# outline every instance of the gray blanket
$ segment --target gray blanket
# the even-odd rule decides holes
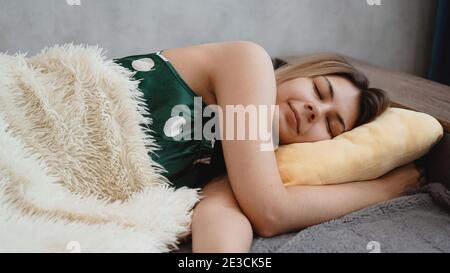
[[[378,252],[450,252],[450,193],[443,184],[428,184],[419,190],[408,195],[364,209],[337,219],[313,226],[296,233],[285,234],[271,238],[255,238],[250,251],[256,253],[299,253],[308,252],[331,253],[336,252],[340,253],[355,252],[359,253]],[[181,246],[179,252],[190,252],[191,248],[189,242]]]

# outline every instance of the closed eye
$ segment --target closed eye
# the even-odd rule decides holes
[[[322,99],[322,98],[318,89],[317,85],[314,83],[314,90],[317,96],[321,101]]]
[[[332,133],[331,134],[330,124],[328,120],[328,117],[325,122],[326,123],[327,131],[331,138],[333,138],[334,137]]]
[[[330,124],[328,119],[326,119],[325,124],[326,122],[327,131],[331,138],[333,138],[334,137],[332,133],[331,132]],[[313,87],[317,97],[320,99],[318,100],[322,100],[322,98],[318,89],[317,85],[314,82],[314,87]]]

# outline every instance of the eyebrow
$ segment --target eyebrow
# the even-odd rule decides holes
[[[324,75],[324,77],[326,80],[327,81],[330,93],[332,99],[334,99],[334,88],[330,81],[329,81],[328,77],[325,77]],[[346,126],[342,117],[338,114],[337,113],[337,117],[339,121],[343,127],[345,129],[343,130],[345,133],[346,129]]]

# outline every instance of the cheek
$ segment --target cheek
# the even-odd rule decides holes
[[[309,142],[313,142],[330,139],[332,138],[329,135],[325,126],[319,122],[319,123],[314,124],[302,137],[304,137],[306,142],[307,141]]]
[[[277,96],[276,98],[277,104],[281,104],[285,102],[289,99],[289,93],[287,89],[285,88],[280,88],[278,89],[277,90]]]
[[[301,90],[306,90],[307,87],[306,84],[299,80],[294,80],[296,81],[287,82],[280,85],[277,90],[277,100],[280,101],[286,101],[290,99],[302,99],[303,97],[303,91]]]

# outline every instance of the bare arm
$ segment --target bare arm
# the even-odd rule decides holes
[[[261,151],[262,140],[229,140],[223,139],[222,143],[229,181],[233,192],[240,207],[252,224],[254,229],[259,235],[268,237],[273,235],[296,230],[344,215],[382,201],[398,196],[400,191],[393,186],[387,188],[384,180],[378,180],[351,183],[339,185],[315,187],[309,186],[285,187],[280,176],[274,152]],[[226,46],[222,45],[209,53],[213,57],[211,81],[218,104],[223,110],[228,105],[274,105],[276,97],[276,86],[274,73],[269,55],[259,46],[252,43],[230,43]],[[226,136],[226,128],[223,128],[223,135]]]
[[[266,228],[276,222],[280,212],[287,210],[287,201],[288,193],[281,180],[278,169],[274,152],[261,151],[261,145],[266,143],[261,140],[231,140],[223,139],[222,144],[228,175],[233,192],[243,212],[249,219],[257,233],[264,233]],[[240,105],[244,106],[255,105],[264,105],[269,107],[276,104],[276,85],[274,72],[270,57],[264,49],[258,45],[250,42],[231,42],[216,48],[209,53],[213,61],[211,69],[211,81],[218,105],[225,111],[227,105]],[[226,127],[221,126],[223,136],[227,135]],[[228,122],[224,114],[224,125]]]
[[[393,170],[381,177],[373,180],[326,186],[296,186],[287,188],[292,208],[293,215],[284,215],[284,219],[292,219],[290,220],[280,221],[280,224],[274,225],[269,236],[280,234],[296,230],[337,218],[372,205],[398,197],[402,195],[409,190],[415,188],[420,184],[425,182],[425,178],[421,172],[414,163],[411,163]]]

